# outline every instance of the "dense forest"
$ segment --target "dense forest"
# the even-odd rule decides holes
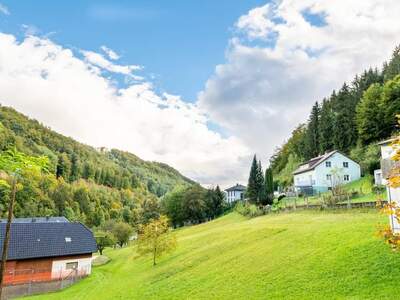
[[[337,91],[333,91],[330,96],[314,104],[307,122],[299,125],[292,133],[291,137],[281,147],[277,148],[274,154],[270,159],[270,164],[273,171],[276,184],[282,187],[286,187],[292,184],[292,172],[302,162],[332,150],[339,150],[360,163],[363,174],[371,173],[379,167],[379,149],[375,142],[391,137],[397,129],[397,116],[400,112],[400,47],[396,47],[390,60],[384,63],[381,69],[371,68],[356,76],[351,83],[346,83]]]
[[[171,167],[163,163],[145,161],[130,153],[117,150],[97,149],[77,142],[54,131],[8,107],[0,107],[0,151],[13,148],[28,155],[37,156],[48,156],[50,164],[50,174],[33,177],[23,178],[22,187],[17,193],[17,201],[15,209],[15,217],[34,216],[45,216],[62,215],[72,220],[79,220],[92,227],[99,226],[109,220],[123,221],[135,226],[157,216],[161,210],[159,198],[178,186],[185,187],[193,186],[194,182],[187,178]],[[0,187],[0,217],[4,217],[7,205],[7,198]]]

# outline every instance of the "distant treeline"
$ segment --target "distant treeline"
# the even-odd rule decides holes
[[[338,150],[348,155],[361,164],[363,173],[371,173],[374,169],[379,168],[379,150],[376,142],[390,137],[398,129],[396,115],[400,113],[400,47],[396,47],[389,62],[385,62],[380,70],[376,68],[366,70],[360,75],[356,75],[351,83],[346,83],[337,91],[333,91],[331,95],[320,102],[316,102],[312,108],[307,123],[298,125],[287,142],[276,150],[270,161],[276,182],[281,186],[287,186],[292,184],[292,172],[302,162],[332,150]]]
[[[35,120],[30,119],[11,108],[0,106],[0,151],[15,147],[19,151],[32,156],[46,155],[50,161],[50,174],[23,178],[22,188],[17,192],[17,201],[15,209],[15,217],[36,216],[49,216],[62,215],[72,220],[79,220],[90,226],[99,226],[108,220],[122,221],[135,226],[159,215],[160,211],[159,197],[164,195],[178,186],[186,187],[195,184],[191,180],[181,175],[178,171],[162,163],[144,161],[130,153],[113,149],[109,151],[102,149],[97,149],[77,142],[72,139],[59,134],[44,126]],[[8,200],[0,186],[0,217],[4,217]]]

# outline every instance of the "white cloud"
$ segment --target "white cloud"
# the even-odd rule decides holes
[[[87,63],[89,63],[94,66],[108,71],[113,73],[117,73],[125,75],[130,76],[138,80],[142,80],[143,78],[139,76],[133,74],[133,70],[134,71],[142,69],[142,67],[137,65],[121,65],[115,64],[108,60],[101,54],[96,52],[83,50],[81,52],[83,55]]]
[[[263,38],[267,37],[267,36],[274,25],[272,21],[268,19],[268,16],[271,11],[271,4],[269,3],[261,7],[257,7],[249,11],[248,14],[241,16],[236,24],[236,27],[241,30],[246,32],[247,35],[252,39],[259,38]]]
[[[118,60],[120,57],[116,52],[109,48],[103,45],[103,46],[100,47],[103,52],[107,54],[106,55],[110,58],[108,59],[114,60]]]
[[[0,13],[4,14],[5,15],[10,15],[10,11],[9,11],[8,7],[7,7],[3,4],[0,3]]]
[[[302,1],[282,0],[253,9],[239,19],[236,26],[241,34],[231,39],[227,52],[225,63],[216,67],[214,75],[207,81],[204,91],[199,95],[199,106],[207,112],[212,120],[232,132],[254,151],[262,155],[264,162],[272,153],[274,148],[282,143],[298,123],[305,121],[313,103],[330,94],[333,89],[340,88],[344,81],[350,80],[358,73],[371,66],[381,66],[382,62],[390,57],[391,52],[400,39],[400,20],[397,15],[400,10],[400,2],[396,0],[381,1],[377,0],[358,1],[354,0],[308,0]],[[322,24],[309,22],[305,12],[323,20]]]
[[[133,152],[144,159],[162,161],[176,167],[186,175],[205,184],[224,184],[237,173],[236,165],[248,164],[250,159],[248,149],[235,137],[224,138],[207,128],[207,117],[198,109],[197,105],[184,102],[180,97],[167,94],[156,95],[150,82],[143,82],[129,85],[124,88],[116,88],[111,79],[107,78],[94,68],[93,63],[103,68],[110,68],[109,63],[95,53],[86,53],[85,59],[80,59],[71,50],[56,44],[49,40],[32,36],[27,37],[21,42],[17,41],[14,36],[0,33],[0,103],[10,106],[41,121],[55,130],[85,143],[95,146],[113,147]]]

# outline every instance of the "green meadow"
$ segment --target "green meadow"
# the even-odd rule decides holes
[[[353,211],[315,212],[307,211],[269,215],[252,219],[248,219],[235,213],[230,214],[211,222],[181,229],[176,231],[179,245],[176,251],[161,258],[157,266],[153,267],[150,257],[138,257],[134,245],[119,250],[107,249],[106,254],[112,260],[105,265],[94,267],[92,275],[73,286],[62,291],[28,298],[41,300],[66,299],[253,299],[392,299],[399,298],[400,254],[395,253],[376,236],[377,226],[386,223],[386,217],[374,211]]]

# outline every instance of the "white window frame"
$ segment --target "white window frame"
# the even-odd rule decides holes
[[[326,161],[325,164],[326,167],[329,168],[331,167],[331,161]]]
[[[349,163],[347,162],[343,162],[343,166],[344,168],[348,168],[349,167]]]
[[[343,178],[344,178],[344,181],[348,181],[346,182],[350,181],[350,176],[346,174],[345,174]]]

